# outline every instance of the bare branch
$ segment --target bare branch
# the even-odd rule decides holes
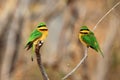
[[[62,79],[64,80],[70,76],[73,72],[75,72],[84,61],[87,57],[87,53],[88,49],[86,47],[84,58],[83,56],[82,60],[80,60],[80,61],[76,67],[69,73],[64,77]],[[97,28],[98,24],[110,13],[114,8],[120,4],[120,1],[110,9],[103,17],[99,20],[95,26],[94,25],[93,31]]]
[[[35,51],[37,59],[37,61],[38,65],[43,77],[43,80],[49,80],[48,76],[42,64],[41,58],[41,54],[39,52],[40,49],[43,44],[41,41],[36,45],[36,50]]]
[[[109,33],[108,31],[107,36],[104,42],[103,50],[105,58],[101,60],[102,59],[98,59],[98,64],[96,69],[97,73],[94,75],[94,79],[91,80],[106,80],[106,76],[108,72],[109,73],[110,68],[109,70],[110,66],[109,68],[110,65],[109,62],[111,58],[112,54],[112,51],[111,50],[115,42],[114,42],[116,39],[116,35],[119,29],[120,22],[118,17],[117,17],[113,15],[112,14],[110,21],[110,25],[109,23],[110,28],[108,28]],[[114,25],[114,29],[113,27]]]
[[[85,49],[84,57],[83,57],[81,61],[80,59],[80,61],[76,67],[64,77],[61,79],[64,80],[67,78],[80,67],[80,65],[84,62],[88,55],[87,56],[88,51],[88,48]]]
[[[109,14],[112,10],[120,4],[120,1],[110,9],[103,17],[99,20],[95,26],[94,25],[93,31],[97,28],[98,24]]]

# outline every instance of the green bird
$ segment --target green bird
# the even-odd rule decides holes
[[[87,26],[82,26],[79,32],[79,39],[83,45],[87,46],[89,48],[90,47],[99,53],[104,57],[103,53],[100,48],[96,38],[93,32],[89,30]]]
[[[35,30],[33,30],[33,31],[30,35],[28,39],[26,46],[25,44],[25,49],[26,47],[28,51],[31,47],[33,52],[32,53],[32,54],[31,58],[33,62],[33,54],[35,51],[35,47],[40,41],[42,44],[47,37],[48,35],[48,28],[47,28],[45,23],[43,22],[42,22],[38,24]]]

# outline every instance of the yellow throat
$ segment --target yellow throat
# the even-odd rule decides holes
[[[82,36],[89,34],[89,30],[83,30],[79,32],[79,39],[82,44],[86,46],[89,46],[83,41]]]
[[[36,29],[42,33],[42,36],[35,40],[34,43],[35,44],[39,43],[37,42],[39,41],[43,41],[47,38],[48,34],[48,28],[46,27],[41,27]]]

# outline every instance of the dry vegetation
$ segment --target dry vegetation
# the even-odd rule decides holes
[[[40,72],[36,61],[36,57],[34,55],[34,60],[32,63],[30,56],[31,51],[28,51],[24,50],[24,46],[27,40],[30,33],[35,27],[39,22],[46,22],[49,29],[49,35],[47,39],[41,49],[42,57],[43,64],[45,68],[50,79],[51,80],[59,80],[72,70],[78,63],[81,59],[83,55],[84,51],[84,49],[83,45],[79,42],[78,38],[78,34],[80,26],[83,25],[87,25],[91,30],[99,20],[112,6],[116,4],[119,0],[0,0],[0,76],[1,80],[42,80],[42,77]],[[90,48],[88,52],[88,57],[86,60],[76,72],[67,79],[68,80],[119,80],[120,78],[120,5],[119,5],[100,23],[95,31],[95,34],[101,47],[103,50],[105,55],[104,59],[94,51]]]

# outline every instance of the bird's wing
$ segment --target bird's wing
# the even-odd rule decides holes
[[[94,33],[92,32],[89,33],[91,34],[87,34],[83,36],[82,37],[83,41],[89,46],[98,52],[104,57],[104,55],[100,48],[95,36],[94,37]]]
[[[90,34],[85,34],[87,35],[82,36],[82,40],[89,46],[97,51],[99,50],[97,50],[98,44],[98,43],[94,35],[95,34],[91,32]]]
[[[30,36],[28,40],[28,42],[29,42],[33,41],[42,36],[42,35],[41,31],[40,33],[37,29],[33,31]]]
[[[42,36],[42,33],[37,30],[35,30],[30,35],[26,45],[25,45],[25,48],[27,48],[28,51],[32,46],[34,40],[36,40],[38,38]],[[28,47],[28,48],[27,47]]]

